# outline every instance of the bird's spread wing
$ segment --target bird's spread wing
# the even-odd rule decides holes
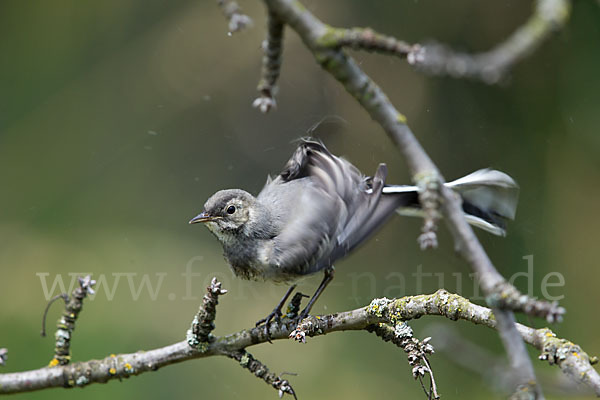
[[[311,273],[327,267],[360,243],[391,214],[397,206],[393,200],[381,195],[387,171],[384,165],[380,165],[374,177],[368,178],[362,175],[359,170],[347,161],[330,153],[321,143],[308,139],[302,141],[280,175],[266,185],[257,198],[261,201],[279,206],[270,207],[277,210],[280,215],[275,216],[281,227],[280,234],[274,238],[271,256],[277,266],[283,269],[301,267],[302,273]]]

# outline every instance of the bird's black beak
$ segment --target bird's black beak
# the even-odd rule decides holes
[[[203,212],[198,215],[190,220],[189,223],[190,224],[203,223],[211,221],[212,221],[219,218],[218,217],[210,216],[207,212]]]

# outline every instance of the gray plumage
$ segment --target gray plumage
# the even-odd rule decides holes
[[[397,211],[403,215],[420,215],[417,187],[411,186],[397,186],[385,185],[387,170],[385,164],[380,164],[373,177],[366,177],[348,161],[332,154],[321,143],[304,138],[279,175],[269,180],[257,197],[238,189],[223,190],[216,193],[206,202],[202,213],[189,222],[203,222],[223,245],[225,256],[236,275],[248,279],[264,279],[286,282],[331,267],[334,262],[362,243]],[[486,169],[446,184],[463,197],[463,206],[469,223],[495,234],[505,235],[505,219],[514,219],[518,195],[518,186],[510,177],[502,172]]]

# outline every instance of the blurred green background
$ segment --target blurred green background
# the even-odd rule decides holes
[[[182,340],[211,276],[218,276],[230,292],[219,304],[216,334],[227,334],[249,326],[270,311],[286,287],[234,279],[222,258],[220,246],[205,228],[186,224],[215,190],[237,186],[258,193],[268,173],[276,174],[293,151],[292,141],[322,122],[314,131],[334,153],[344,155],[368,174],[382,161],[390,167],[389,182],[408,183],[410,178],[403,160],[386,135],[331,77],[322,72],[294,33],[287,31],[277,110],[265,116],[250,107],[259,75],[265,22],[263,5],[258,1],[241,3],[256,24],[252,30],[230,36],[215,1],[159,0],[81,1],[2,0],[0,10],[0,346],[9,348],[8,364],[0,373],[43,367],[52,357],[53,339],[38,336],[46,297],[60,292],[59,281],[68,287],[74,274],[88,272],[103,281],[94,299],[86,302],[72,342],[74,361],[157,347]],[[489,165],[515,176],[522,189],[517,217],[505,239],[477,232],[496,266],[508,278],[522,271],[514,284],[531,295],[561,297],[568,314],[555,331],[579,344],[591,354],[600,354],[597,312],[598,250],[600,155],[600,8],[595,1],[575,1],[571,23],[516,68],[507,84],[491,87],[475,82],[423,76],[395,58],[356,52],[357,61],[385,89],[448,180]],[[319,313],[348,310],[368,303],[371,298],[431,292],[441,287],[477,297],[468,266],[454,254],[450,236],[441,226],[439,250],[422,252],[417,249],[420,220],[397,217],[356,253],[337,264],[336,279],[313,310]],[[392,393],[395,398],[423,398],[420,386],[412,380],[404,352],[364,332],[349,332],[312,339],[305,345],[282,341],[249,349],[275,372],[289,371],[299,374],[290,379],[300,398],[361,398]],[[481,51],[500,41],[528,18],[533,2],[507,1],[307,1],[303,4],[331,25],[369,27],[411,42],[438,39],[464,50]],[[23,398],[142,398],[187,398],[192,393],[218,398],[273,399],[278,394],[229,359],[213,358],[183,363],[124,381],[67,391],[56,389],[19,396]],[[456,365],[457,358],[482,371],[470,353],[439,350],[432,358],[442,398],[504,398],[483,375]],[[433,335],[434,347],[451,331],[459,332],[465,341],[485,348],[502,360],[502,347],[495,332],[463,322],[451,322],[429,317],[411,323],[418,336]],[[539,362],[531,352],[543,382],[557,382],[558,369]],[[565,285],[542,291],[542,281],[559,282],[554,271],[563,275]],[[312,292],[322,277],[316,276],[303,282],[302,292]],[[62,307],[55,304],[47,319],[52,329]],[[549,399],[564,395],[546,388]],[[186,282],[186,269],[197,275]],[[525,321],[539,328],[545,321]]]

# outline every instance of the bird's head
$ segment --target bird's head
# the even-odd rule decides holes
[[[220,190],[209,198],[204,205],[203,210],[200,214],[190,220],[189,224],[201,223],[205,224],[210,231],[219,239],[223,241],[239,232],[252,216],[252,211],[257,200],[250,194],[242,190],[236,189]]]

